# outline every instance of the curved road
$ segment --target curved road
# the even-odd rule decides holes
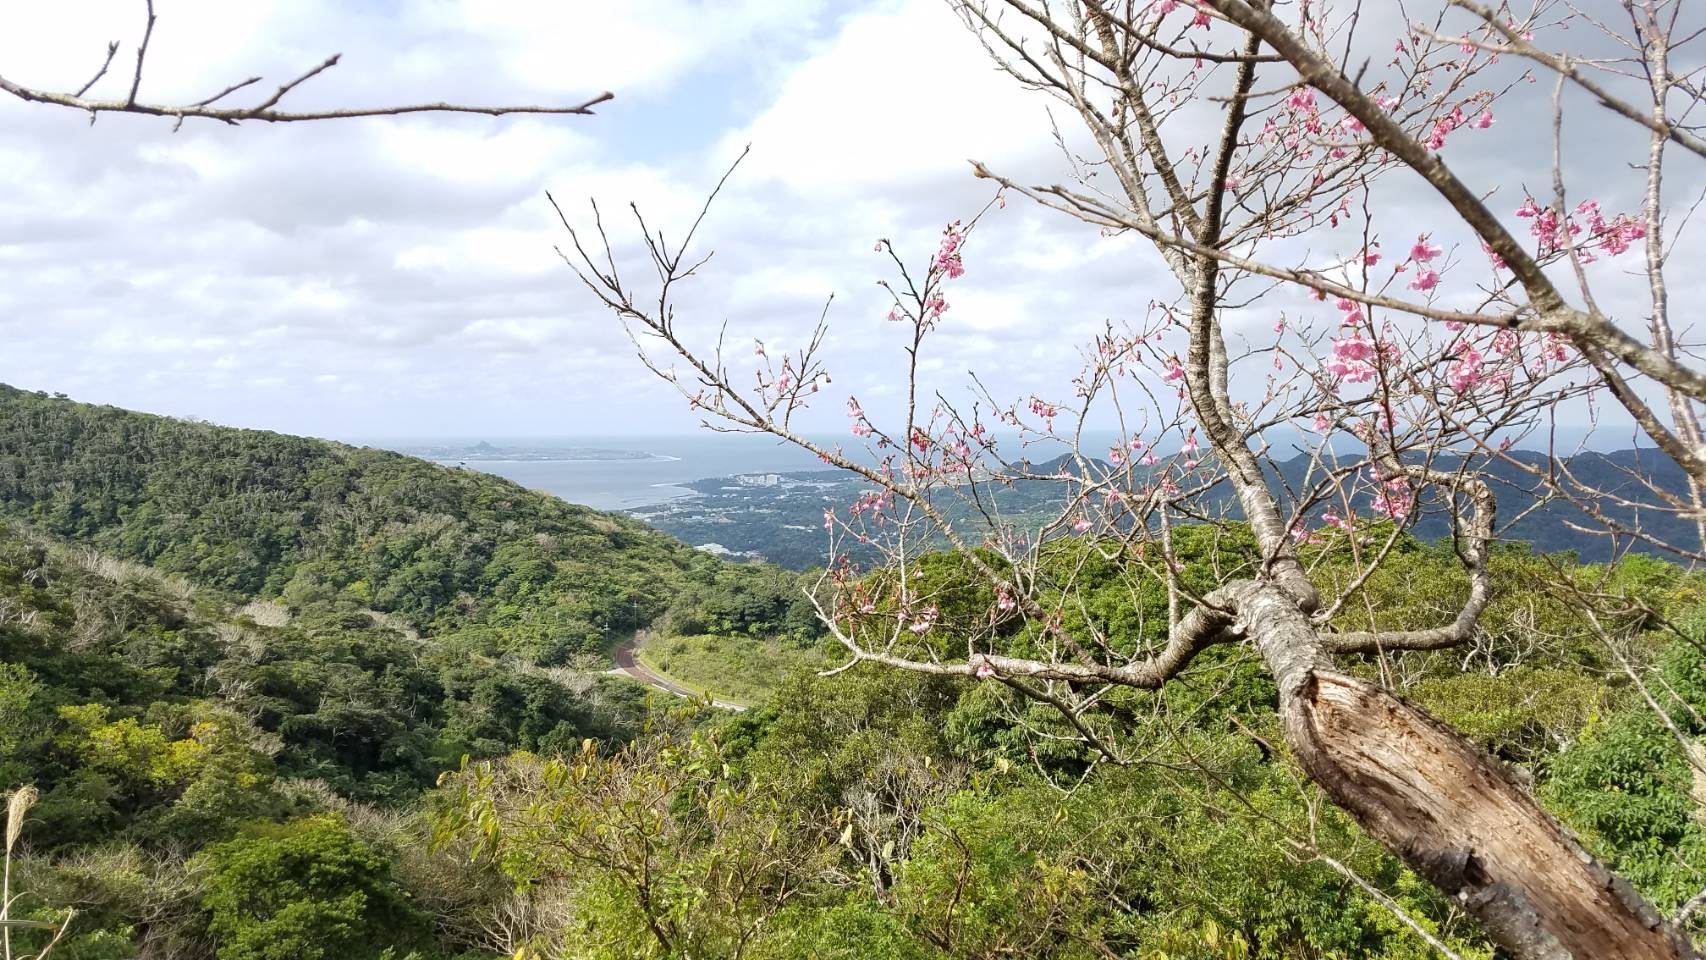
[[[616,666],[611,672],[623,674],[655,689],[686,699],[703,699],[703,694],[679,685],[647,668],[639,662],[636,653],[640,642],[638,634],[633,634],[617,648],[613,655]],[[718,708],[739,711],[746,710],[746,705],[712,699],[712,705]]]

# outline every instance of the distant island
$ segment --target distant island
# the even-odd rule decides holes
[[[492,461],[528,461],[551,462],[586,461],[668,461],[676,458],[643,451],[582,447],[553,448],[543,447],[501,447],[482,441],[472,445],[426,446],[404,448],[397,451],[408,455],[441,462]]]
[[[823,564],[827,548],[822,519],[825,509],[842,511],[872,485],[845,470],[747,473],[680,483],[694,494],[626,510],[626,514],[704,551],[729,559],[767,561],[798,572]],[[1626,449],[1612,452],[1584,452],[1563,460],[1573,478],[1589,488],[1608,492],[1597,509],[1625,529],[1645,531],[1659,541],[1695,549],[1698,535],[1689,521],[1666,507],[1636,477],[1645,477],[1652,490],[1683,490],[1687,483],[1676,463],[1645,450]],[[1583,515],[1578,508],[1550,495],[1531,475],[1505,461],[1493,460],[1483,467],[1500,495],[1498,539],[1524,543],[1544,555],[1569,551],[1586,562],[1606,562],[1623,550],[1662,554],[1651,542],[1586,535],[1579,530]],[[1052,477],[1076,466],[1067,456],[1024,466],[1029,477],[990,491],[1009,520],[1019,523],[1041,522],[1060,508],[1062,485]],[[1266,467],[1276,497],[1287,511],[1313,463],[1306,454]],[[1410,529],[1424,541],[1450,537],[1450,516],[1432,501],[1419,506]],[[980,520],[950,496],[940,501],[945,513],[976,536]],[[1548,462],[1541,452],[1511,451],[1510,458],[1536,469]],[[1236,516],[1237,503],[1228,492],[1203,500]],[[845,548],[855,560],[876,561],[876,552],[849,544]],[[1369,495],[1365,490],[1354,497],[1357,509],[1369,511]],[[1116,469],[1104,461],[1090,460],[1094,472],[1105,474]],[[1435,465],[1453,462],[1449,456],[1440,456]]]

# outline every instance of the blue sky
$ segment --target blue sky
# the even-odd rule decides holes
[[[345,61],[304,93],[303,104],[422,100],[572,102],[606,87],[618,95],[594,117],[385,119],[285,128],[185,126],[110,116],[91,129],[79,115],[4,101],[0,119],[13,134],[0,152],[0,174],[16,186],[0,199],[0,323],[11,347],[0,357],[0,380],[90,400],[241,425],[334,436],[452,433],[680,432],[695,424],[677,399],[642,371],[625,340],[558,263],[551,246],[563,238],[542,196],[548,188],[569,204],[595,196],[609,209],[637,200],[660,224],[680,224],[743,145],[755,151],[707,234],[721,261],[698,295],[709,324],[745,320],[748,333],[785,347],[831,292],[852,312],[876,311],[872,238],[893,235],[926,257],[942,224],[981,207],[991,192],[970,178],[958,147],[1010,145],[1034,157],[1042,112],[979,137],[974,129],[1022,96],[1002,83],[941,4],[909,2],[844,5],[804,2],[582,4],[437,2],[364,7],[327,2],[234,4],[163,0],[144,96],[196,98],[249,71],[282,77],[339,50]],[[26,22],[0,40],[9,76],[42,86],[76,87],[114,37],[131,46],[141,29],[140,4],[114,1],[86,10],[33,4]],[[874,398],[893,388],[889,352],[872,348],[871,313],[852,319],[844,382]],[[950,86],[1002,94],[960,120],[935,117],[934,93]],[[1014,327],[1013,307],[987,292],[986,324]],[[1009,219],[1020,234],[1039,229],[1030,217]],[[1069,347],[1037,347],[1069,361]]]
[[[848,392],[879,417],[899,401],[900,330],[886,324],[873,239],[887,236],[917,261],[929,256],[943,223],[975,213],[993,194],[966,166],[971,157],[1033,183],[1067,178],[1043,100],[1001,76],[940,0],[571,3],[558,0],[429,0],[363,5],[321,0],[156,0],[160,18],[143,96],[194,100],[252,72],[276,81],[341,50],[345,61],[305,90],[299,105],[421,101],[575,102],[605,88],[618,94],[596,117],[392,119],[240,129],[109,116],[94,126],[66,111],[0,100],[0,337],[0,381],[105,403],[238,425],[334,437],[684,433],[696,424],[679,397],[642,370],[628,342],[552,251],[564,237],[543,197],[549,189],[584,223],[587,197],[616,212],[632,200],[677,233],[742,146],[753,151],[704,231],[718,258],[684,299],[684,325],[701,344],[726,320],[736,340],[797,347],[831,293],[835,387],[807,428],[842,431]],[[994,213],[972,240],[948,325],[922,365],[930,385],[958,391],[973,370],[1010,399],[1066,388],[1084,345],[1106,321],[1139,320],[1149,300],[1177,289],[1151,250],[1017,201]],[[7,77],[45,87],[76,88],[113,38],[130,50],[141,29],[141,2],[102,0],[88,4],[31,4],[18,10],[0,45]],[[1490,132],[1507,146],[1461,162],[1489,179],[1536,148],[1513,123]],[[1229,316],[1232,337],[1258,336],[1290,302],[1274,301]],[[1425,221],[1426,198],[1388,193],[1401,227]],[[1587,168],[1614,161],[1593,148]]]

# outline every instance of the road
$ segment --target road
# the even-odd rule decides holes
[[[702,695],[698,692],[679,685],[645,667],[637,658],[637,651],[640,641],[638,634],[631,636],[614,650],[615,669],[610,672],[623,674],[655,689],[687,699],[702,699]],[[745,705],[713,699],[712,705],[721,709],[740,711],[747,709]]]

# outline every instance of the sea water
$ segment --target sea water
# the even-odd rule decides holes
[[[552,437],[477,436],[437,436],[357,440],[357,444],[407,452],[432,448],[471,447],[484,441],[500,448],[534,451],[586,449],[633,452],[634,459],[499,459],[436,460],[449,465],[491,473],[569,501],[602,510],[629,510],[695,494],[683,485],[697,480],[745,474],[776,473],[832,469],[812,453],[775,438],[743,434],[723,434],[708,432],[690,435],[606,437],[584,435]],[[1010,438],[1002,448],[1005,456],[1026,456],[1037,462],[1058,456],[1068,448],[1055,440],[1022,446]],[[828,450],[839,446],[847,457],[874,466],[879,459],[855,437],[808,437]],[[1081,439],[1086,456],[1104,456],[1116,439],[1112,431],[1090,431]]]
[[[693,494],[683,484],[701,479],[753,473],[786,472],[828,468],[813,454],[767,437],[707,433],[702,435],[621,437],[416,437],[361,441],[365,445],[406,452],[433,447],[471,447],[482,440],[501,448],[536,451],[580,449],[633,452],[635,459],[529,460],[438,460],[449,465],[491,473],[571,502],[603,510],[633,509]]]

